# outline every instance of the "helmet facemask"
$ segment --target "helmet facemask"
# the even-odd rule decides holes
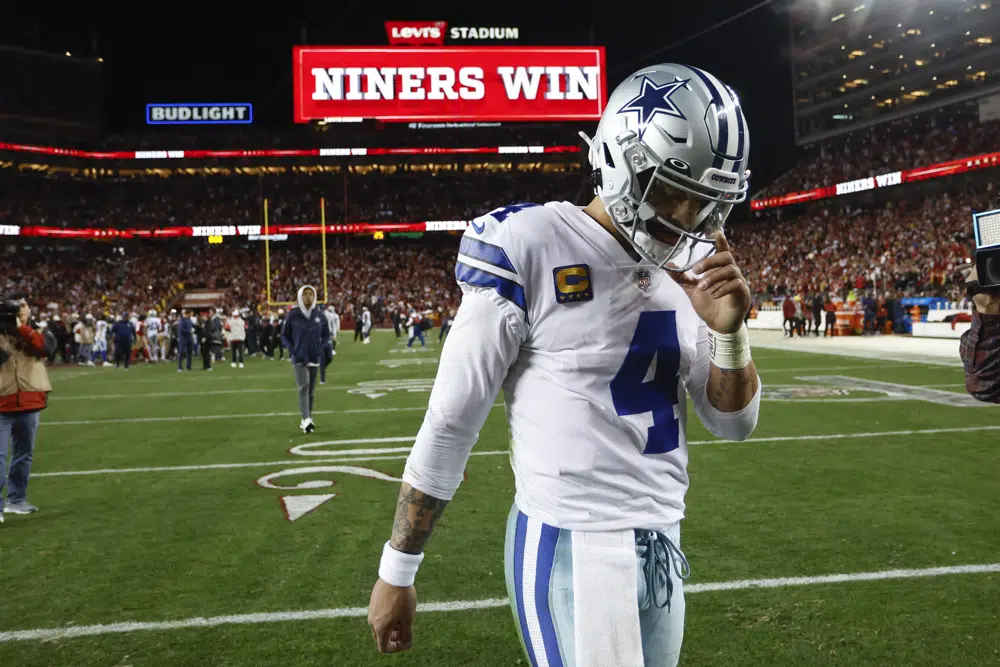
[[[744,201],[748,183],[743,179],[741,189],[728,191],[707,185],[681,172],[685,163],[659,159],[639,141],[632,140],[623,146],[627,167],[632,174],[630,193],[604,202],[613,223],[643,260],[664,269],[685,273],[698,261],[712,252],[715,232],[721,229],[734,204]],[[679,203],[679,197],[692,196],[702,204],[689,224],[670,218]],[[655,225],[661,226],[678,237],[674,244],[662,241],[655,237]],[[711,177],[707,172],[702,179]]]

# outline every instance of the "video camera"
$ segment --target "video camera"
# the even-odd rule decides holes
[[[21,301],[12,299],[4,299],[0,301],[0,333],[5,333],[15,331],[18,327],[18,315],[21,308]]]
[[[973,224],[976,246],[975,262],[978,276],[978,286],[969,286],[979,292],[1000,293],[1000,209],[973,214]]]

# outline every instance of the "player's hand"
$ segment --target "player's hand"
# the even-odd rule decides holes
[[[393,653],[408,650],[412,645],[412,628],[417,602],[415,588],[412,586],[404,588],[391,585],[378,578],[372,592],[368,614],[368,622],[380,653]]]
[[[972,299],[977,311],[982,314],[1000,314],[1000,295],[981,292],[972,297]],[[978,274],[976,266],[972,265],[971,270],[966,271],[966,281],[971,282],[978,281]]]
[[[735,261],[723,231],[719,230],[715,233],[716,253],[696,263],[692,268],[695,273],[703,274],[700,279],[696,279],[687,274],[668,270],[669,275],[679,284],[689,298],[697,314],[714,331],[721,334],[733,333],[739,330],[751,305],[751,294],[747,283]]]

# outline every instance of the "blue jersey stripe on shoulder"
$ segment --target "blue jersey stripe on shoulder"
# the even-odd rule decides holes
[[[460,243],[459,253],[516,274],[516,270],[502,247],[484,242],[469,236],[463,236]]]
[[[527,313],[527,307],[524,290],[522,286],[510,279],[458,262],[456,266],[456,277],[457,281],[474,286],[493,288],[498,294],[511,302]]]

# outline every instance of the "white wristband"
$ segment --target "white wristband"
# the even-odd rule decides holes
[[[738,331],[730,334],[721,334],[709,329],[710,337],[710,354],[711,362],[717,367],[723,370],[738,370],[744,368],[750,363],[751,359],[748,331],[744,323]]]
[[[395,550],[387,540],[384,546],[379,569],[379,578],[393,586],[402,587],[408,587],[413,585],[417,571],[424,557],[424,553],[416,554],[410,554]]]

